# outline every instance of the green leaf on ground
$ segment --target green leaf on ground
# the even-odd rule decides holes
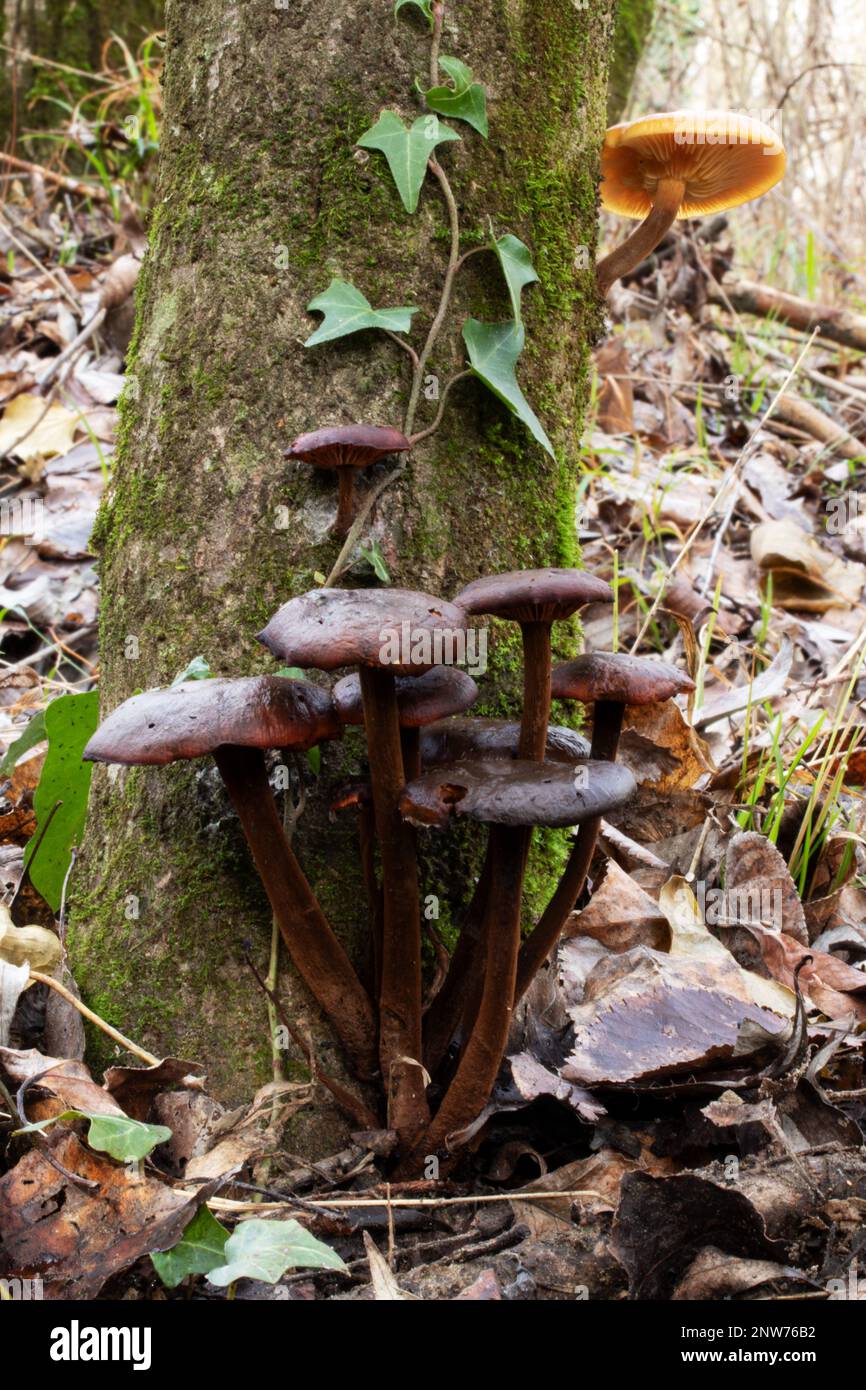
[[[487,114],[485,88],[479,83],[474,81],[471,68],[456,58],[444,56],[439,58],[439,64],[453,85],[449,86],[435,86],[426,91],[417,83],[418,89],[424,95],[427,105],[431,110],[449,118],[461,120],[469,124],[486,139],[489,130]]]
[[[553,448],[542,426],[523,394],[515,376],[515,366],[524,345],[525,335],[523,325],[512,321],[496,324],[484,324],[471,317],[464,325],[463,334],[473,372],[527,427],[542,447],[553,457]]]
[[[366,546],[362,544],[359,548],[361,554],[373,570],[377,578],[382,582],[387,584],[391,583],[391,577],[386,565],[385,558],[378,541],[374,540],[370,545]]]
[[[408,212],[415,212],[430,157],[440,143],[460,140],[458,134],[440,122],[434,113],[418,117],[408,129],[396,112],[384,110],[375,125],[361,136],[357,143],[360,147],[382,151],[386,158],[401,199]]]
[[[312,1267],[346,1271],[345,1263],[333,1250],[314,1236],[295,1220],[264,1220],[254,1218],[241,1223],[227,1241],[225,1247],[225,1264],[211,1270],[208,1277],[211,1283],[225,1287],[243,1277],[275,1284],[289,1268]]]
[[[101,1115],[73,1108],[53,1117],[21,1127],[16,1133],[25,1134],[40,1131],[55,1123],[82,1119],[89,1121],[87,1143],[92,1148],[122,1162],[144,1159],[156,1146],[171,1138],[172,1130],[164,1126],[146,1124],[124,1116]]]
[[[45,727],[45,711],[39,711],[33,715],[19,738],[11,745],[0,763],[0,776],[9,775],[14,767],[23,755],[33,747],[47,738]]]
[[[38,854],[33,854],[37,837],[31,839],[25,852],[25,866],[30,866],[30,881],[54,911],[59,910],[63,884],[70,863],[72,847],[80,842],[84,827],[93,765],[82,761],[82,752],[98,723],[98,693],[92,692],[60,696],[49,704],[45,711],[45,730],[49,746],[33,802],[38,827],[45,825],[57,801],[61,802],[39,847]]]
[[[431,0],[396,0],[394,11],[395,16],[398,15],[401,9],[408,5],[415,6],[419,9],[427,20],[431,30],[434,24],[434,19]]]
[[[381,329],[404,334],[410,330],[412,315],[417,312],[417,308],[407,307],[374,309],[364,295],[350,283],[334,278],[327,289],[307,305],[308,312],[321,312],[325,320],[303,345],[309,347],[326,342],[366,329]]]
[[[521,293],[523,288],[530,283],[537,282],[539,278],[532,264],[530,251],[522,241],[509,233],[493,241],[492,247],[499,260],[508,289],[512,307],[513,318],[517,324],[522,323],[521,302]]]
[[[225,1263],[224,1250],[230,1232],[216,1220],[206,1206],[202,1206],[186,1228],[179,1243],[165,1252],[151,1251],[151,1260],[163,1284],[170,1289],[177,1287],[185,1277],[195,1274],[208,1274]]]

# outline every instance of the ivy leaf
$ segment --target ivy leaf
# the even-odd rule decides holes
[[[396,0],[394,11],[395,16],[399,15],[400,10],[405,6],[410,5],[417,6],[427,20],[432,31],[434,24],[434,19],[431,0]]]
[[[441,124],[435,114],[419,116],[408,129],[396,112],[384,110],[375,125],[361,136],[357,143],[360,147],[378,150],[384,154],[401,198],[408,212],[414,213],[417,208],[420,191],[426,172],[428,160],[440,143],[460,140],[460,136],[448,127]]]
[[[33,800],[38,827],[44,825],[58,800],[62,802],[53,816],[36,855],[32,853],[38,837],[31,838],[25,852],[25,867],[31,865],[30,881],[53,910],[59,910],[63,883],[70,863],[72,846],[79,843],[84,827],[93,764],[83,762],[81,755],[98,722],[98,693],[94,692],[60,696],[48,705],[45,712],[45,731],[50,745]]]
[[[377,578],[382,582],[388,585],[392,580],[386,565],[384,556],[378,541],[374,540],[369,546],[360,545],[359,549],[361,554],[373,570]]]
[[[449,118],[461,120],[469,124],[486,139],[489,131],[484,87],[473,80],[473,71],[457,58],[444,56],[439,58],[439,64],[454,86],[435,86],[426,91],[417,83],[418,90],[422,92],[430,109]]]
[[[464,325],[463,336],[468,352],[472,371],[526,426],[549,455],[553,457],[553,448],[544,430],[523,394],[515,376],[515,365],[524,345],[525,333],[522,323],[512,321],[496,324],[484,324],[471,317]]]
[[[145,1124],[125,1116],[102,1115],[77,1109],[70,1109],[58,1115],[22,1127],[15,1133],[24,1134],[41,1131],[54,1123],[83,1119],[89,1122],[87,1141],[90,1147],[121,1162],[144,1159],[156,1146],[171,1138],[173,1132],[165,1126]]]
[[[312,1267],[346,1271],[346,1265],[336,1253],[293,1219],[286,1221],[268,1221],[254,1218],[241,1223],[225,1243],[225,1264],[211,1270],[208,1277],[211,1283],[224,1287],[242,1278],[251,1278],[272,1284],[276,1283],[289,1268]]]
[[[521,303],[521,292],[526,285],[538,281],[539,277],[532,266],[531,253],[524,243],[511,234],[507,234],[493,241],[492,247],[499,260],[510,296],[514,321],[522,324]]]
[[[207,660],[203,655],[198,655],[190,661],[186,668],[172,681],[172,687],[177,686],[184,682],[192,680],[209,679],[214,677],[214,673]]]
[[[325,320],[303,345],[309,347],[336,339],[365,329],[376,328],[404,334],[411,329],[411,319],[417,308],[407,307],[374,310],[364,295],[350,283],[334,278],[327,289],[307,305],[308,312],[322,312]]]
[[[202,1206],[186,1228],[179,1243],[165,1252],[151,1251],[151,1260],[163,1284],[170,1289],[177,1287],[187,1276],[194,1274],[207,1274],[225,1263],[224,1250],[230,1233],[215,1219],[206,1206]]]
[[[47,737],[45,729],[45,710],[38,712],[32,716],[22,734],[10,746],[0,764],[0,776],[5,776],[9,774],[23,755],[38,743],[44,741]]]

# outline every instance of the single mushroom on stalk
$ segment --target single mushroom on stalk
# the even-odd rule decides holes
[[[456,667],[437,666],[419,675],[398,677],[395,683],[400,725],[405,777],[409,780],[421,775],[420,734],[422,728],[467,710],[478,697],[478,688],[471,676]],[[364,714],[360,678],[354,673],[336,682],[332,694],[338,716],[344,725],[364,725]]]
[[[524,666],[524,692],[518,755],[522,759],[543,760],[546,744],[550,709],[551,629],[554,622],[570,617],[581,607],[591,602],[613,602],[613,592],[606,582],[578,569],[541,569],[503,573],[481,578],[467,585],[453,600],[470,615],[486,615],[517,622],[521,629]]]
[[[594,707],[590,758],[605,764],[615,759],[626,706],[657,704],[694,689],[694,682],[686,673],[665,662],[625,654],[594,652],[585,654],[554,669],[552,679],[552,693],[555,699],[576,700]],[[554,894],[536,926],[521,948],[515,999],[521,998],[539,969],[554,948],[584,886],[596,844],[601,821],[600,816],[582,821],[567,863]],[[599,762],[585,764],[587,770]],[[581,777],[590,775],[582,770]]]
[[[601,200],[603,208],[624,217],[643,219],[627,239],[597,263],[598,292],[605,296],[614,282],[641,264],[661,241],[675,220],[716,213],[762,196],[784,176],[786,161],[785,149],[773,128],[751,117],[724,111],[697,112],[684,110],[650,115],[615,125],[607,130],[601,156]]]
[[[490,886],[491,862],[486,856],[472,897],[463,914],[459,935],[445,980],[426,1013],[424,1024],[424,1061],[429,1071],[435,1076],[447,1052],[455,1043],[467,1012],[477,1002],[483,982],[485,962],[482,935],[485,903]],[[421,733],[420,748],[421,765],[424,770],[465,760],[516,759],[521,725],[516,721],[494,718],[453,717],[427,726]],[[549,725],[544,760],[572,765],[589,757],[589,743],[582,735],[566,727]]]
[[[403,433],[395,428],[353,424],[348,426],[325,428],[301,435],[284,452],[285,457],[309,464],[319,469],[336,472],[338,485],[338,508],[333,530],[338,537],[344,537],[348,532],[354,519],[354,496],[356,471],[368,469],[386,455],[410,450],[412,444]]]
[[[382,867],[384,899],[380,1000],[380,1061],[389,1104],[389,1122],[408,1140],[424,1126],[428,1115],[421,1055],[421,947],[420,908],[414,831],[401,818],[397,804],[405,782],[396,681],[400,675],[419,675],[442,662],[442,652],[454,650],[466,627],[464,610],[428,594],[390,588],[363,590],[316,589],[285,603],[259,635],[259,641],[288,664],[331,671],[350,665],[359,669],[375,819]]]
[[[329,694],[310,683],[273,676],[199,680],[132,696],[104,720],[83,751],[84,760],[129,765],[162,765],[212,755],[235,808],[279,927],[296,968],[327,1016],[361,1076],[368,1078],[376,1073],[376,1022],[372,1003],[321,908],[285,836],[268,779],[263,750],[276,748],[309,749],[325,739],[340,739],[343,731]]]
[[[414,1157],[448,1150],[450,1140],[475,1120],[490,1096],[505,1051],[513,1008],[520,934],[523,863],[522,845],[527,828],[537,826],[571,827],[589,817],[596,818],[624,803],[635,791],[635,780],[627,768],[614,764],[587,763],[590,774],[583,786],[576,786],[572,768],[564,764],[502,759],[463,762],[432,770],[407,786],[400,800],[401,813],[416,824],[445,828],[453,816],[467,816],[489,825],[491,880],[485,907],[486,962],[480,1001],[465,1046],[440,1106],[414,1150]]]

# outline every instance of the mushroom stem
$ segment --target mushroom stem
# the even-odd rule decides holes
[[[360,666],[360,677],[377,834],[379,841],[383,883],[383,923],[379,1023],[379,1049],[383,1079],[389,1099],[389,1122],[405,1142],[412,1142],[428,1120],[422,1064],[421,1025],[422,1007],[420,909],[414,832],[398,812],[398,798],[405,784],[395,680],[392,670]]]
[[[521,627],[523,646],[524,674],[524,693],[520,735],[517,755],[518,759],[544,760],[551,701],[551,622],[522,622]]]
[[[477,1117],[489,1098],[505,1051],[512,1013],[517,960],[520,938],[520,903],[523,874],[522,831],[494,824],[490,831],[490,890],[487,897],[483,935],[490,939],[481,1000],[473,1029],[454,1076],[438,1111],[401,1171],[415,1170],[424,1157],[447,1149],[449,1137],[463,1129]]]
[[[360,1076],[368,1078],[376,1073],[376,1023],[372,1004],[322,910],[284,834],[268,780],[263,752],[259,749],[224,744],[213,751],[216,764],[237,813],[258,872],[294,964],[352,1058]]]
[[[369,914],[374,995],[378,998],[381,976],[382,926],[382,891],[377,878],[375,859],[375,820],[372,805],[362,805],[359,809],[359,823],[358,827],[359,849]]]
[[[569,859],[554,893],[537,924],[520,949],[515,990],[515,1004],[519,1001],[554,948],[584,886],[596,845],[602,817],[594,817],[580,823]],[[598,700],[595,705],[590,759],[601,761],[615,761],[625,706],[618,702]]]
[[[676,178],[661,178],[658,183],[650,212],[625,241],[597,263],[596,270],[598,293],[605,297],[613,283],[635,268],[650,255],[675,221],[685,194],[685,182]]]
[[[425,1066],[435,1076],[461,1024],[469,999],[476,995],[476,980],[483,980],[485,959],[482,931],[485,907],[491,883],[491,858],[488,850],[471,900],[467,909],[445,981],[429,1008],[425,1022]]]
[[[347,466],[343,466],[336,469],[338,485],[338,505],[336,519],[334,525],[334,534],[339,537],[347,536],[354,518],[354,491],[355,487],[354,468]]]
[[[420,732],[420,727],[402,727],[401,732],[401,745],[406,783],[421,776]]]

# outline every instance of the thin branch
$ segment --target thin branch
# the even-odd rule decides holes
[[[442,0],[434,0],[432,5],[433,23],[429,71],[431,87],[437,86],[439,81],[439,55],[441,43],[445,6]]]
[[[434,433],[439,427],[443,418],[447,398],[452,388],[459,382],[474,375],[472,369],[467,369],[458,373],[449,380],[443,389],[437,414],[432,424],[428,427],[414,435],[410,436],[410,443],[414,446]]]
[[[459,263],[459,216],[455,198],[446,174],[435,158],[428,160],[428,168],[438,180],[448,212],[451,237],[450,253],[440,303],[421,353],[414,378],[404,426],[404,434],[411,435],[417,409],[426,366],[447,314],[454,282]]]
[[[412,361],[414,370],[417,370],[419,358],[417,353],[410,343],[391,330],[384,330],[386,335],[406,352],[410,357]]]
[[[84,1017],[125,1049],[150,1066],[158,1065],[159,1059],[138,1046],[92,1011],[71,993],[68,989],[55,979],[42,973],[31,970],[30,975],[31,982],[44,984],[59,994]]]

